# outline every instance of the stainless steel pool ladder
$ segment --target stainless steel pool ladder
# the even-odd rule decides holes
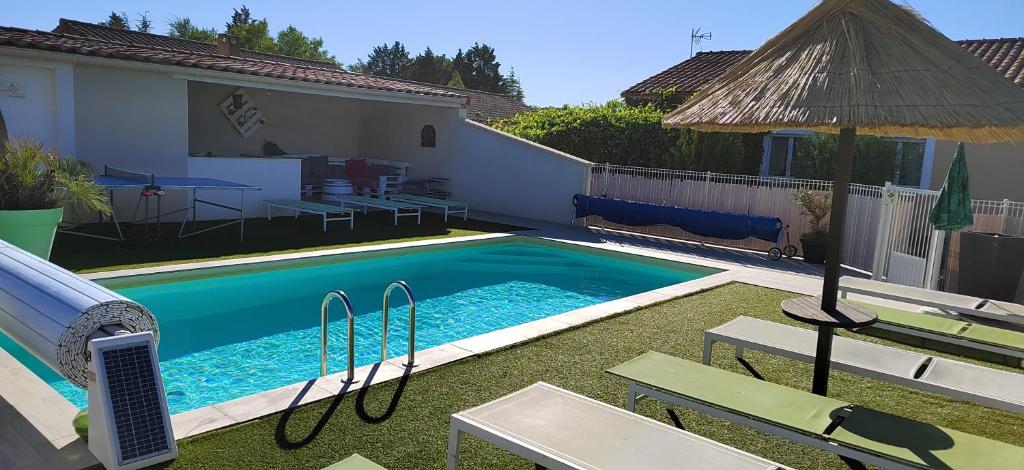
[[[415,355],[415,314],[416,304],[414,296],[411,289],[405,281],[397,280],[390,283],[384,291],[382,311],[382,331],[381,362],[385,361],[387,357],[388,326],[389,320],[389,303],[390,295],[396,287],[401,288],[407,296],[409,303],[409,329],[408,352],[407,361],[404,365],[407,367],[411,367],[415,366],[414,353]]]
[[[347,374],[346,383],[354,383],[358,381],[354,378],[355,361],[354,358],[354,311],[348,296],[344,291],[338,290],[332,290],[325,295],[322,302],[321,311],[321,345],[320,378],[327,375],[328,320],[329,305],[332,299],[337,298],[342,302],[346,310],[347,318]]]

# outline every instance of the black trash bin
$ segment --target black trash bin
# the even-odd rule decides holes
[[[1014,301],[1024,268],[1024,237],[1012,236],[998,233],[964,232],[960,237],[958,288],[959,293],[991,300]]]

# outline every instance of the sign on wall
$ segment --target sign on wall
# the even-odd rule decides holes
[[[243,88],[239,88],[230,96],[220,104],[220,108],[225,116],[242,136],[247,138],[264,124],[267,122],[259,109],[248,95]]]
[[[56,145],[56,119],[52,72],[46,69],[20,66],[0,65],[0,108],[7,131],[7,135],[11,138],[27,137],[35,139],[47,146]]]

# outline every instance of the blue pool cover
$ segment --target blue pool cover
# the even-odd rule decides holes
[[[644,226],[665,225],[674,226],[693,234],[704,237],[733,240],[739,240],[751,237],[774,243],[778,243],[783,223],[779,218],[713,211],[662,205],[577,194],[573,199],[575,210],[575,219],[592,215],[599,216],[610,222],[631,226]]]

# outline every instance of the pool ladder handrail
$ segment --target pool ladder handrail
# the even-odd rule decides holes
[[[346,310],[347,316],[347,376],[344,383],[354,383],[358,381],[354,378],[355,361],[354,358],[354,310],[347,294],[341,290],[333,290],[324,295],[321,307],[321,348],[320,377],[327,376],[327,358],[329,306],[332,300],[336,298],[342,302]]]
[[[381,363],[387,359],[387,347],[389,315],[389,303],[390,295],[396,287],[401,288],[406,295],[409,302],[409,334],[407,362],[403,365],[406,367],[415,367],[415,308],[416,302],[412,290],[406,282],[401,280],[397,280],[390,283],[384,291],[382,311],[382,330]]]

